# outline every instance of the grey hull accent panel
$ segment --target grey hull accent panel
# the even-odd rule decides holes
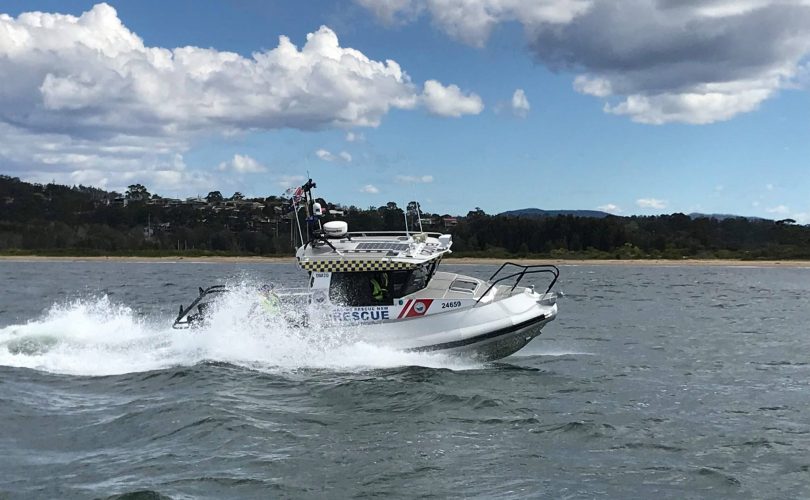
[[[455,349],[472,346],[478,343],[490,341],[502,336],[504,336],[529,328],[546,320],[546,315],[541,315],[537,317],[509,327],[473,337],[461,340],[407,349],[410,352],[425,352],[450,349]]]

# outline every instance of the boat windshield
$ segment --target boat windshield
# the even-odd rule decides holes
[[[354,272],[333,272],[331,278],[329,292],[330,302],[348,306],[360,306],[373,305],[375,302],[372,296],[373,291],[371,282],[372,276],[378,273]]]
[[[331,278],[329,296],[331,302],[353,307],[362,306],[392,304],[394,299],[400,298],[414,293],[427,287],[437,267],[437,261],[432,261],[410,270],[366,272],[333,272]]]
[[[425,288],[435,272],[437,266],[435,260],[434,261],[421,265],[411,270],[391,272],[391,290],[394,298],[400,298],[414,293]]]

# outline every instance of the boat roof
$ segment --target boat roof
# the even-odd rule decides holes
[[[340,237],[312,241],[299,248],[296,255],[300,267],[305,270],[316,272],[355,272],[401,270],[412,269],[434,260],[440,260],[443,255],[450,252],[452,241],[451,236],[438,233],[374,232],[351,232]]]

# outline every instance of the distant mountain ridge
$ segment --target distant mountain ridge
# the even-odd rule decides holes
[[[750,216],[744,216],[732,214],[721,214],[715,213],[709,214],[693,212],[687,215],[692,219],[705,218],[715,219],[720,221],[728,219],[733,219],[742,218],[751,221],[759,221],[770,220],[765,218]]]
[[[589,218],[603,218],[612,215],[612,214],[606,212],[594,210],[544,210],[536,208],[527,208],[515,210],[507,211],[497,214],[501,216],[514,217],[541,218],[546,217],[571,216]]]
[[[570,216],[588,218],[603,218],[616,215],[601,211],[595,210],[546,210],[535,208],[525,208],[523,209],[511,210],[500,213],[499,216],[514,217],[539,218],[563,216]],[[712,213],[703,213],[693,212],[688,214],[688,217],[692,219],[706,218],[715,219],[719,221],[741,218],[750,221],[761,221],[770,220],[765,218],[750,216],[744,216],[732,214]]]

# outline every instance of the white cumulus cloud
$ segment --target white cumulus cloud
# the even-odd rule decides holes
[[[343,162],[347,163],[352,161],[352,155],[345,151],[341,151],[340,153],[336,154],[324,149],[318,149],[315,153],[318,158],[324,161],[331,162]]]
[[[306,180],[305,176],[295,175],[284,175],[277,179],[276,183],[282,188],[285,189],[295,186],[299,186],[303,184]]]
[[[369,194],[375,194],[379,193],[379,189],[373,185],[372,184],[368,184],[363,186],[360,190],[361,192]]]
[[[661,94],[652,96],[638,95],[630,95],[622,102],[613,106],[607,104],[604,108],[606,112],[620,115],[628,115],[635,122],[658,125],[674,121],[678,122],[696,124],[706,124],[714,122],[727,120],[742,112],[747,112],[756,109],[763,100],[770,96],[771,90],[765,89],[757,89],[747,92],[730,93],[716,92]]]
[[[398,175],[396,177],[396,181],[403,184],[420,184],[432,183],[434,179],[432,175],[412,176]]]
[[[622,209],[618,206],[614,204],[610,203],[603,205],[597,207],[597,209],[602,211],[605,212],[613,214],[617,214],[622,212]]]
[[[470,93],[464,94],[458,86],[454,85],[445,86],[435,80],[429,80],[425,82],[422,97],[422,101],[427,110],[432,114],[447,117],[459,117],[466,114],[478,115],[485,108],[482,100],[476,93]]]
[[[379,20],[386,24],[397,24],[408,21],[413,20],[422,8],[422,5],[412,0],[356,0],[358,4],[362,5],[373,12]]]
[[[217,168],[221,171],[230,171],[238,173],[257,173],[266,172],[267,168],[249,156],[236,154],[231,160],[220,163]]]
[[[0,143],[0,160],[6,169],[26,178],[104,182],[109,186],[145,175],[191,149],[196,141],[254,131],[290,128],[309,131],[327,128],[375,127],[391,109],[414,109],[422,104],[421,85],[415,84],[395,60],[373,60],[357,49],[342,46],[335,32],[324,25],[308,35],[301,46],[281,35],[276,46],[246,56],[213,48],[149,46],[118,17],[118,13],[111,5],[101,2],[79,16],[42,12],[25,12],[16,17],[0,13]],[[181,185],[195,180],[170,173],[151,175],[163,184]],[[337,153],[340,161],[350,162],[350,154]]]
[[[573,87],[577,92],[605,99],[604,112],[628,116],[633,121],[649,124],[679,123],[704,124],[731,119],[739,114],[753,111],[781,90],[807,84],[807,60],[810,55],[810,2],[803,0],[635,0],[609,1],[587,0],[386,0],[355,0],[386,22],[410,22],[425,14],[451,37],[476,47],[485,44],[490,33],[496,26],[516,21],[522,25],[530,51],[537,61],[556,71],[575,73]]]
[[[797,221],[798,225],[799,224],[805,225],[810,224],[810,213],[806,212],[799,212],[801,213],[797,213],[793,214],[791,218],[792,218]]]
[[[514,91],[511,101],[511,106],[513,114],[520,117],[526,117],[531,107],[524,90],[519,88]]]
[[[359,133],[350,131],[346,133],[345,140],[348,142],[363,142],[365,141],[365,137],[363,133]]]
[[[412,108],[418,103],[413,84],[395,61],[373,61],[356,49],[341,47],[335,32],[324,26],[309,35],[301,49],[281,35],[277,47],[245,57],[235,53],[191,46],[172,49],[145,46],[143,40],[124,26],[113,7],[101,3],[79,17],[45,13],[24,13],[15,19],[8,16],[0,17],[0,65],[6,84],[0,95],[0,120],[32,128],[58,130],[67,122],[70,135],[83,135],[121,133],[152,134],[210,129],[298,128],[306,130],[338,125],[375,126],[390,108]]]
[[[591,2],[586,0],[388,0],[356,0],[357,3],[369,9],[381,20],[387,24],[412,21],[424,12],[428,12],[436,23],[453,37],[474,46],[484,46],[493,28],[500,23],[516,21],[531,25],[554,25],[566,23],[589,8]]]
[[[20,177],[33,182],[48,183],[53,181],[68,185],[84,184],[122,192],[128,184],[139,183],[146,185],[150,190],[161,194],[186,193],[190,190],[204,189],[212,184],[214,178],[206,172],[196,172],[186,166],[182,152],[186,149],[183,144],[171,138],[158,137],[152,138],[115,137],[101,143],[90,139],[74,139],[60,134],[44,133],[33,136],[28,132],[0,123],[0,164],[4,173]]]
[[[636,205],[641,208],[646,209],[652,209],[661,210],[667,208],[667,203],[666,201],[654,198],[642,198],[636,200]]]
[[[612,94],[611,84],[609,80],[603,78],[591,77],[587,75],[579,75],[575,77],[573,85],[575,90],[580,93],[599,97],[606,97]]]
[[[770,214],[781,215],[788,215],[790,212],[790,208],[785,205],[777,205],[779,206],[771,207],[766,209],[766,212]]]

